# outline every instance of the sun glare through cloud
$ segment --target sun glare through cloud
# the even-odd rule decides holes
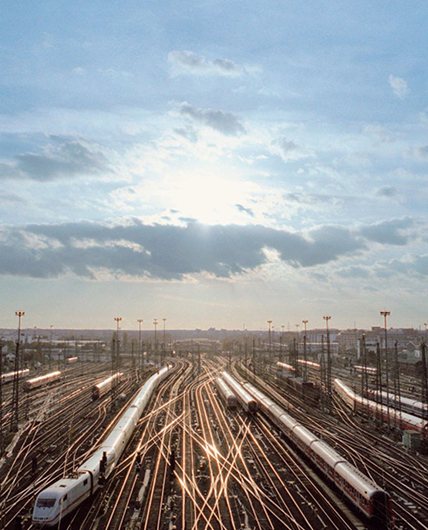
[[[34,6],[16,14],[7,1],[2,14],[9,33],[1,37],[3,48],[0,123],[0,245],[0,286],[7,302],[31,297],[39,314],[56,305],[65,316],[68,306],[59,296],[61,283],[65,293],[77,276],[82,282],[82,303],[99,300],[103,312],[91,311],[92,325],[103,325],[109,305],[103,298],[113,287],[119,294],[122,278],[145,278],[138,288],[142,297],[171,281],[183,283],[179,298],[186,300],[186,292],[198,308],[201,327],[220,317],[205,301],[210,298],[226,306],[247,307],[255,283],[266,286],[263,297],[253,300],[253,326],[270,305],[279,315],[287,309],[276,296],[279,292],[296,300],[310,300],[308,318],[318,318],[324,306],[318,293],[328,293],[330,311],[343,315],[343,298],[356,320],[372,321],[361,307],[360,293],[365,293],[364,307],[377,305],[379,296],[410,325],[422,317],[415,292],[421,292],[427,275],[426,212],[427,113],[421,50],[428,37],[420,28],[421,13],[401,7],[391,11],[370,5],[370,24],[366,24],[367,4],[350,7],[346,2],[335,14],[310,1],[318,16],[310,19],[299,4],[273,5],[263,2],[243,11],[236,5],[222,3],[199,2],[187,19],[169,1],[166,8],[153,4],[112,4],[107,11],[78,2],[66,13],[59,5],[54,22],[47,3],[40,13]],[[207,234],[211,230],[231,251],[224,255]],[[174,266],[165,257],[166,249],[178,245]],[[196,266],[197,245],[214,244],[203,249],[205,260]],[[102,227],[122,227],[114,237]],[[151,300],[167,311],[164,297]],[[239,279],[240,297],[236,298],[232,288]],[[127,306],[130,315],[138,305],[137,299]],[[198,285],[203,295],[194,296],[191,286]],[[190,316],[188,303],[179,318]],[[104,276],[113,280],[103,291]],[[228,277],[228,282],[213,281],[213,277]],[[237,310],[232,325],[240,325]],[[7,307],[3,318],[10,319]]]

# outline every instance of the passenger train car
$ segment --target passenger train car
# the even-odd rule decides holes
[[[384,391],[380,392],[369,390],[367,397],[377,402],[381,401],[381,402],[385,404],[389,401],[389,405],[395,408],[399,409],[401,404],[401,410],[410,414],[421,418],[428,419],[428,404],[425,404],[412,398],[405,397],[396,395],[392,393],[388,393]]]
[[[376,376],[377,374],[377,368],[373,367],[364,366],[356,365],[354,368],[355,372],[360,373],[365,373],[372,376]]]
[[[123,373],[118,372],[106,379],[100,383],[93,385],[92,390],[92,399],[94,400],[98,399],[110,391],[112,387],[115,383],[119,382],[122,377]]]
[[[402,430],[409,430],[421,433],[424,438],[428,439],[428,421],[409,414],[405,412],[400,412],[392,407],[388,407],[382,404],[363,397],[355,393],[351,388],[346,385],[339,379],[334,379],[334,388],[343,401],[353,410],[360,411],[363,413],[369,413],[373,418],[380,417],[383,421],[387,421],[389,415],[390,420],[393,425],[398,424]]]
[[[66,364],[72,364],[77,362],[79,358],[77,357],[70,357],[66,359]]]
[[[237,405],[237,400],[236,396],[225,382],[221,377],[220,377],[215,380],[215,384],[222,398],[226,404],[227,408],[232,409],[236,409]]]
[[[286,363],[281,362],[277,362],[277,367],[278,371],[293,372],[295,372],[295,368],[293,366]]]
[[[222,378],[235,394],[238,400],[246,411],[252,414],[258,411],[258,404],[256,400],[244,389],[242,385],[237,382],[231,375],[224,371],[222,374]]]
[[[61,379],[61,371],[56,371],[45,375],[40,376],[27,380],[23,383],[23,387],[25,391],[30,391],[36,388],[49,384],[53,382]]]
[[[311,460],[321,473],[336,485],[353,505],[368,518],[376,520],[385,528],[392,519],[391,502],[389,494],[361,472],[327,444],[316,436],[250,383],[245,383],[244,386],[248,392],[252,394],[259,404],[259,407],[292,442]]]
[[[297,361],[300,365],[305,366],[309,369],[315,370],[316,371],[320,371],[321,369],[321,365],[318,363],[311,361],[306,361],[302,359],[298,359],[298,361]]]
[[[11,372],[2,374],[1,379],[2,383],[5,384],[13,381],[15,377],[15,374],[18,374],[18,378],[20,379],[26,377],[29,373],[29,369],[25,369],[17,372]]]
[[[75,476],[59,480],[41,492],[37,497],[33,511],[32,520],[34,525],[55,526],[64,518],[100,488],[104,480],[108,478],[116,467],[121,456],[144,410],[158,385],[172,372],[172,366],[166,366],[150,377],[146,382],[105,439],[91,457],[78,468]]]

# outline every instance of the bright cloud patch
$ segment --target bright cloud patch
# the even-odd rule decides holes
[[[392,73],[389,77],[389,82],[394,94],[400,99],[404,99],[407,95],[409,91],[407,82],[403,79],[399,77],[393,76]]]

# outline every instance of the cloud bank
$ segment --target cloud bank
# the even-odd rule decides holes
[[[69,274],[88,279],[97,279],[98,273],[105,271],[117,277],[129,277],[166,280],[184,280],[186,276],[204,273],[219,278],[228,278],[250,272],[267,263],[269,251],[274,250],[281,261],[295,268],[316,266],[338,260],[343,257],[355,256],[368,249],[371,241],[380,241],[394,245],[403,245],[401,230],[409,227],[411,223],[387,222],[378,225],[353,230],[341,227],[329,226],[320,227],[305,234],[254,225],[243,226],[231,225],[207,226],[194,221],[184,226],[153,224],[149,226],[134,218],[126,224],[112,226],[98,222],[84,222],[44,225],[29,225],[19,228],[4,228],[0,233],[0,274],[45,278],[53,278]]]

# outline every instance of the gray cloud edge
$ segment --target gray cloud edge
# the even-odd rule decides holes
[[[194,221],[184,226],[158,224],[148,225],[137,219],[130,219],[126,224],[118,225],[86,221],[47,225],[35,224],[18,227],[3,228],[0,232],[0,274],[41,278],[55,278],[69,274],[88,279],[97,279],[97,272],[104,270],[118,277],[126,275],[131,277],[164,280],[183,280],[186,276],[204,273],[220,278],[230,278],[235,275],[243,275],[269,262],[264,249],[274,249],[281,261],[295,268],[305,268],[325,264],[343,258],[357,255],[368,249],[370,242],[403,246],[407,240],[401,231],[412,224],[411,220],[399,221],[395,220],[354,230],[335,226],[323,226],[308,232],[306,237],[302,234],[255,225],[223,225],[207,226]]]

